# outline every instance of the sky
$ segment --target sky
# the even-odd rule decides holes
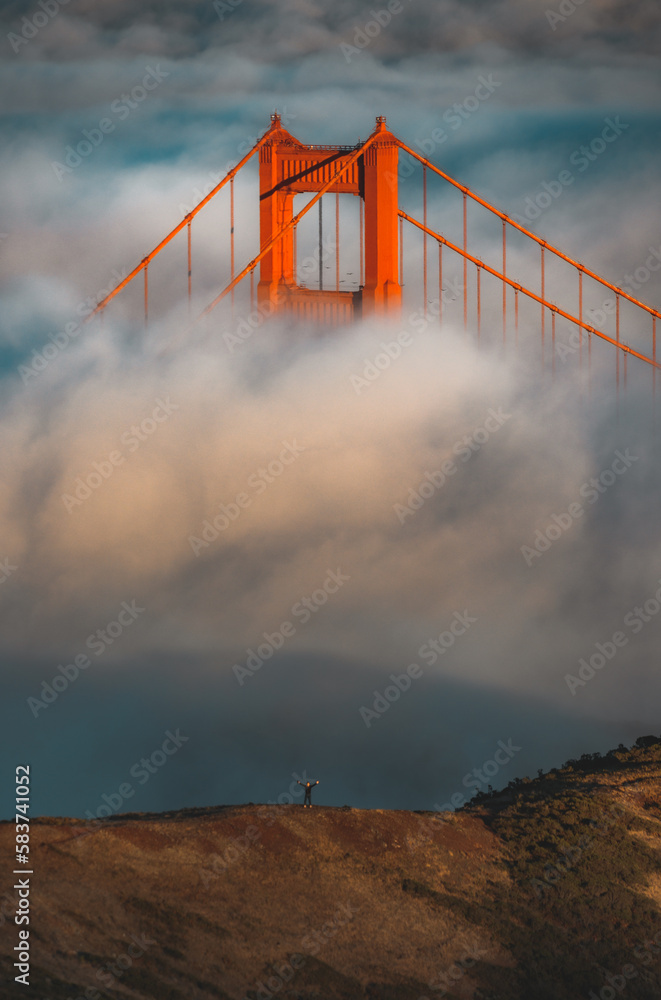
[[[661,307],[659,199],[659,12],[652,0],[409,2],[378,3],[254,0],[178,3],[44,0],[44,5],[5,2],[0,13],[2,115],[0,249],[1,635],[2,817],[12,815],[15,766],[30,764],[33,815],[96,816],[230,803],[302,800],[297,778],[319,779],[318,804],[421,810],[459,804],[474,792],[660,731],[658,658],[661,598],[658,422],[649,367],[631,358],[618,396],[613,351],[597,340],[579,356],[571,325],[559,319],[554,356],[548,315],[542,364],[539,307],[522,303],[517,334],[510,293],[504,345],[499,286],[483,277],[482,328],[477,339],[473,269],[469,270],[470,329],[463,330],[461,267],[446,250],[443,324],[422,317],[422,240],[407,229],[402,317],[324,330],[258,317],[250,326],[247,289],[189,330],[184,235],[150,266],[150,324],[144,330],[141,287],[134,283],[97,319],[82,323],[93,305],[151,250],[264,133],[276,108],[286,128],[303,143],[356,144],[383,114],[390,130],[445,172],[595,272],[657,308]],[[227,188],[193,224],[193,305],[197,313],[222,289],[230,273]],[[252,160],[235,179],[237,266],[246,264],[258,250],[257,170]],[[449,240],[461,242],[461,195],[430,175],[428,217]],[[469,242],[477,256],[499,268],[501,223],[470,203]],[[357,204],[347,195],[341,205],[342,288],[357,287]],[[510,229],[507,273],[539,291],[539,248]],[[547,254],[548,296],[575,316],[578,291],[575,271]],[[422,217],[422,169],[401,157],[399,204]],[[623,303],[622,340],[650,355],[651,320]],[[298,276],[314,288],[316,215],[300,225]],[[603,310],[603,330],[614,337],[609,290],[585,280],[584,309]],[[326,199],[325,274],[334,280],[333,203]],[[437,250],[429,241],[430,303],[437,302]]]

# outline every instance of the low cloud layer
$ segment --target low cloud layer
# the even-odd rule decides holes
[[[425,690],[480,704],[488,690],[498,695],[500,728],[514,717],[509,698],[560,718],[566,741],[580,744],[601,725],[653,728],[655,620],[635,631],[623,625],[624,616],[659,590],[661,551],[650,535],[655,518],[655,450],[634,401],[618,430],[608,407],[586,414],[579,383],[566,373],[552,386],[524,363],[513,366],[488,348],[481,351],[450,328],[419,333],[382,372],[398,328],[358,328],[293,343],[291,331],[267,324],[231,355],[219,340],[162,358],[152,350],[128,364],[110,324],[60,358],[59,369],[16,396],[3,415],[3,448],[10,487],[3,496],[0,516],[15,570],[3,586],[5,656],[24,662],[16,704],[32,734],[53,726],[78,704],[85,720],[88,700],[100,684],[110,691],[136,687],[144,705],[159,688],[157,717],[171,723],[179,688],[192,686],[253,745],[272,742],[282,767],[310,752],[327,767],[336,736],[367,753],[376,788],[393,804],[411,799],[387,784],[387,757],[371,758],[386,728],[403,753],[416,739]],[[622,628],[628,641],[590,683],[573,690],[564,677]],[[369,727],[362,713],[413,662],[424,670],[424,678]],[[92,661],[75,682],[47,707],[50,682],[82,653]],[[375,803],[347,762],[336,794]],[[485,742],[469,713],[461,725],[469,757]],[[545,738],[527,750],[532,759],[550,764],[559,742]],[[253,783],[251,756],[234,743],[241,780]],[[455,757],[441,765],[433,796],[454,779]],[[329,722],[309,745],[308,721],[329,711]],[[187,710],[188,728],[208,725],[192,701]],[[140,611],[113,636],[124,605]],[[235,795],[236,778],[226,778],[220,797]]]

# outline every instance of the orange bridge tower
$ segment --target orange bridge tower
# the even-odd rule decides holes
[[[257,291],[260,305],[269,304],[269,310],[286,312],[298,317],[329,324],[347,322],[360,316],[395,315],[401,310],[401,287],[398,271],[399,252],[398,219],[398,140],[386,127],[386,117],[377,117],[375,129],[361,154],[361,146],[303,145],[282,126],[280,116],[276,113],[271,116],[271,125],[259,152],[260,196],[260,248],[273,244],[260,263],[260,278]],[[338,280],[335,289],[309,289],[298,284],[296,273],[296,227],[290,227],[278,240],[278,233],[292,221],[294,195],[307,192],[318,193],[353,194],[361,199],[361,274],[364,278],[358,291],[340,291]]]

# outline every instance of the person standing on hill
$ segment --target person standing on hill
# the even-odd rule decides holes
[[[303,807],[309,806],[311,809],[311,793],[313,788],[320,783],[319,780],[312,782],[309,781],[305,782],[298,780],[297,783],[303,786],[305,790],[305,793]]]

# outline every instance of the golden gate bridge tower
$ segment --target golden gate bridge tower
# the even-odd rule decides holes
[[[592,364],[593,341],[613,347],[618,398],[621,378],[626,388],[628,359],[637,358],[652,372],[652,392],[655,396],[658,370],[656,324],[661,312],[577,261],[457,181],[388,130],[385,116],[378,116],[369,138],[352,146],[303,144],[284,128],[279,113],[272,113],[269,127],[248,152],[147,256],[87,316],[103,315],[111,301],[142,273],[144,284],[144,324],[149,322],[149,272],[151,263],[178,234],[186,231],[189,330],[210,314],[228,295],[234,308],[235,289],[249,277],[251,312],[256,306],[261,315],[283,314],[317,325],[338,326],[363,317],[400,318],[402,307],[404,264],[404,224],[414,228],[423,242],[419,271],[422,315],[430,316],[430,291],[435,297],[437,322],[443,324],[444,251],[456,256],[463,271],[463,325],[481,335],[485,276],[502,288],[502,340],[505,345],[510,330],[518,347],[520,301],[537,308],[543,364],[549,339],[551,366],[555,373],[557,320],[569,326],[579,364]],[[229,191],[227,266],[224,287],[194,318],[193,314],[192,228],[195,218],[222,190]],[[335,194],[335,287],[324,287],[320,251],[319,288],[309,288],[297,281],[297,228],[301,220],[318,202],[321,231],[321,197]],[[259,252],[236,273],[234,179],[257,153],[259,164]],[[339,199],[344,193],[358,197],[360,226],[360,280],[357,290],[340,289]],[[428,224],[428,176],[437,177],[459,193],[463,232],[455,242]],[[487,212],[502,230],[502,250],[490,246],[491,263],[469,250],[468,204]],[[398,162],[400,151],[422,164],[422,220],[400,208]],[[536,255],[540,272],[537,290],[511,277],[511,233]],[[570,302],[562,306],[549,294],[548,260],[564,268],[559,290]],[[590,288],[611,293],[608,310],[586,311],[585,298],[587,281]],[[427,243],[437,244],[438,293],[429,278],[430,261]],[[294,197],[308,193],[313,197],[294,215]],[[631,342],[622,340],[622,323]],[[492,299],[490,328],[495,329]],[[259,266],[259,280],[255,291],[255,272]],[[630,310],[623,320],[622,308]]]
[[[314,322],[333,323],[347,322],[360,316],[396,314],[401,310],[401,287],[399,279],[398,223],[398,139],[386,129],[386,118],[378,116],[373,140],[367,148],[323,145],[303,145],[282,127],[279,114],[271,115],[271,126],[259,154],[260,213],[260,245],[272,247],[261,260],[258,301]],[[364,281],[358,292],[340,291],[337,277],[335,289],[308,289],[296,284],[296,232],[292,224],[294,195],[307,192],[336,194],[336,277],[339,273],[339,194],[351,194],[360,197],[360,257]],[[281,229],[286,234],[277,241]]]

